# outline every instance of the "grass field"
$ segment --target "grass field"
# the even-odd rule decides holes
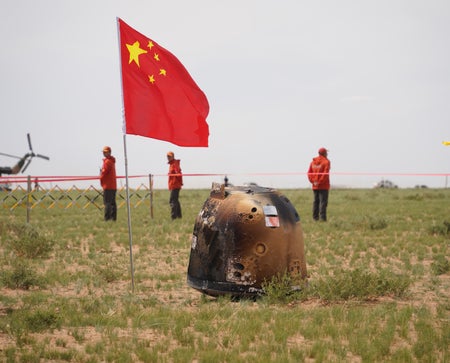
[[[30,225],[26,225],[26,209],[20,208],[11,213],[7,208],[0,211],[0,361],[9,362],[384,362],[450,362],[450,274],[449,257],[450,235],[450,189],[393,189],[353,190],[330,191],[329,221],[325,223],[312,222],[311,215],[312,194],[310,190],[283,190],[301,216],[305,240],[309,285],[303,291],[287,294],[286,275],[267,284],[267,295],[255,300],[234,301],[225,297],[215,299],[201,294],[185,284],[194,219],[209,195],[209,190],[182,190],[183,220],[170,221],[167,191],[156,190],[154,196],[154,218],[150,219],[149,204],[142,204],[132,210],[134,292],[131,285],[129,244],[126,209],[119,209],[118,222],[105,223],[98,208],[32,209]]]

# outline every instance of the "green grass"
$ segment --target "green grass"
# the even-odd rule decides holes
[[[450,296],[449,248],[450,243],[450,189],[370,190],[331,190],[327,223],[313,223],[311,216],[312,194],[310,190],[283,190],[300,214],[304,233],[309,280],[307,286],[293,292],[290,286],[299,284],[288,276],[276,276],[265,284],[266,295],[256,300],[232,300],[228,297],[210,298],[186,286],[186,276],[194,220],[209,194],[209,190],[182,190],[183,220],[170,221],[167,190],[157,190],[154,194],[154,219],[150,217],[149,204],[144,202],[132,209],[133,255],[135,284],[132,292],[126,207],[119,208],[117,223],[104,223],[101,210],[95,207],[47,208],[53,202],[50,197],[31,210],[30,225],[26,224],[26,208],[0,209],[0,362],[252,362],[344,362],[443,362],[450,361]]]

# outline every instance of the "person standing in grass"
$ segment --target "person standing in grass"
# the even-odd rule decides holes
[[[308,172],[308,178],[311,184],[314,195],[313,208],[313,218],[316,222],[317,220],[326,221],[327,219],[327,214],[328,198],[330,186],[329,172],[330,170],[330,162],[327,157],[329,152],[323,147],[318,150],[318,156],[313,158],[312,162],[310,164]]]
[[[116,171],[115,167],[116,159],[111,154],[111,149],[108,145],[103,148],[103,153],[104,157],[100,175],[100,182],[103,190],[104,212],[104,220],[107,221],[111,220],[115,222],[117,217],[116,194],[117,188],[116,175]]]
[[[178,218],[182,218],[181,206],[179,200],[179,194],[183,184],[182,173],[180,166],[180,160],[174,158],[174,153],[170,150],[167,154],[167,158],[169,166],[168,179],[168,188],[170,192],[170,197],[169,202],[171,209],[171,217],[173,221]]]

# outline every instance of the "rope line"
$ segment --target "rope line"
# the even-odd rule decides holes
[[[395,172],[332,172],[328,174],[331,176],[380,176],[384,177],[389,176],[399,176],[406,177],[410,176],[429,177],[446,177],[450,176],[450,172],[430,173],[425,173],[415,172],[411,173]],[[265,176],[307,176],[308,172],[277,172],[275,173],[187,173],[179,174],[185,177],[205,177],[209,176],[213,177],[222,176]],[[99,176],[30,176],[33,183],[37,181],[41,183],[48,182],[79,181],[99,180]],[[17,176],[13,177],[0,177],[0,183],[26,183],[28,180],[28,176]],[[132,179],[148,177],[148,174],[144,175],[136,175],[128,176],[128,178]],[[163,174],[151,174],[155,177],[168,177],[167,173]],[[117,179],[125,179],[125,176],[117,176]]]

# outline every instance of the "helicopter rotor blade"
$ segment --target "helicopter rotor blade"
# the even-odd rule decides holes
[[[21,159],[21,157],[13,155],[0,152],[0,156],[1,155],[13,158],[20,159]]]
[[[51,159],[47,156],[39,154],[34,155],[37,157],[39,157],[46,160],[50,160]]]
[[[34,154],[32,147],[30,134],[28,133],[27,132],[27,136],[29,147],[29,149],[32,154]]]

